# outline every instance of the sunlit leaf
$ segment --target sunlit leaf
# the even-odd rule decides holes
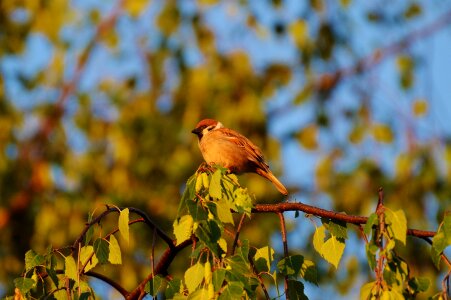
[[[394,238],[398,240],[404,244],[405,245],[406,244],[407,226],[407,221],[404,212],[401,210],[393,211],[387,208],[385,210],[386,223],[387,222],[392,230],[393,230]]]
[[[84,267],[84,272],[86,272],[90,270],[95,267],[98,263],[99,262],[94,252],[94,250],[93,246],[87,245],[89,246],[82,247],[79,255],[80,263],[83,265],[87,264],[86,265],[85,269]]]
[[[221,199],[222,197],[222,193],[221,182],[222,174],[220,170],[219,169],[215,171],[211,177],[211,179],[209,187],[209,194],[214,198]]]
[[[372,133],[375,140],[382,143],[391,143],[393,140],[393,133],[390,127],[384,124],[375,124],[372,128]]]
[[[324,241],[326,236],[325,229],[324,225],[317,227],[315,230],[313,238],[313,245],[316,251],[321,254],[321,250],[324,244]]]
[[[76,263],[73,257],[72,256],[69,256],[65,257],[65,274],[67,277],[76,281],[78,280],[78,273]]]
[[[332,237],[327,240],[326,240],[321,249],[321,254],[325,260],[326,260],[330,263],[337,268],[345,248],[345,243],[339,239],[338,239],[334,236],[332,236]]]
[[[27,271],[28,271],[37,266],[42,265],[45,261],[45,257],[36,253],[34,250],[30,250],[26,252],[25,257],[25,267]]]
[[[267,246],[255,250],[257,251],[256,252],[254,256],[254,263],[256,267],[257,271],[261,272],[262,271],[266,271],[267,273],[270,269],[271,264],[274,258],[274,251],[271,247]]]
[[[173,227],[173,231],[177,241],[176,245],[178,245],[186,240],[190,238],[193,230],[193,222],[194,224],[193,217],[190,215],[185,215],[175,221],[174,222]]]
[[[196,264],[186,270],[184,277],[185,285],[186,285],[189,292],[191,293],[195,290],[196,290],[204,278],[204,266],[200,263],[196,263]]]
[[[416,99],[412,104],[412,111],[414,115],[414,116],[419,117],[423,116],[427,113],[428,109],[428,103],[426,100],[422,99]]]
[[[121,250],[117,240],[114,235],[111,235],[109,241],[109,250],[108,261],[112,264],[122,264],[121,254]]]
[[[316,125],[312,124],[304,127],[298,134],[298,138],[302,146],[309,150],[316,150],[318,146],[318,129]]]
[[[19,289],[22,294],[24,294],[28,293],[29,290],[34,287],[36,283],[33,279],[21,277],[19,278],[14,279],[14,283],[15,287]]]
[[[360,290],[360,300],[366,300],[371,299],[372,290],[376,283],[377,282],[370,282],[363,285]]]
[[[144,12],[145,9],[149,3],[149,0],[125,0],[123,6],[126,12],[128,12],[131,16],[136,18],[137,17]]]
[[[234,223],[233,216],[231,211],[231,207],[229,205],[228,201],[224,200],[220,200],[216,202],[217,208],[217,212],[219,220],[224,223],[229,223],[233,225]]]
[[[127,208],[124,209],[120,211],[118,226],[121,235],[124,239],[127,244],[129,243],[129,209]]]
[[[301,48],[304,48],[308,40],[309,36],[308,28],[308,24],[305,20],[299,19],[295,20],[290,26],[289,30],[292,37],[297,46]]]

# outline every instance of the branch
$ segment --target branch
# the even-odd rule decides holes
[[[286,234],[286,228],[285,221],[284,217],[283,212],[278,212],[278,213],[280,224],[281,229],[283,246],[284,252],[284,258],[287,258],[288,256],[288,246]],[[288,275],[285,275],[284,278],[284,285],[286,298],[289,299],[288,288]]]
[[[165,275],[167,274],[167,270],[170,265],[179,252],[189,246],[193,243],[193,239],[189,239],[176,246],[170,247],[165,251],[161,257],[159,262],[155,269],[154,273],[150,273],[135,289],[126,296],[126,300],[138,299],[140,295],[144,290],[146,284],[156,275],[160,274]]]
[[[102,274],[96,272],[90,271],[87,272],[83,274],[93,277],[94,277],[105,282],[114,288],[124,297],[126,297],[129,293],[128,291],[119,284],[108,277]]]
[[[173,240],[157,225],[154,223],[146,213],[136,208],[128,207],[129,211],[135,213],[142,217],[144,223],[154,230],[155,230],[158,235],[167,243],[170,248],[174,246]],[[121,208],[111,207],[107,206],[107,209],[98,216],[88,223],[86,223],[85,227],[79,237],[75,241],[72,246],[72,249],[76,249],[77,246],[85,236],[90,227],[98,223],[107,215],[114,212],[120,212]]]
[[[357,225],[364,224],[367,222],[367,217],[351,215],[346,214],[324,209],[309,205],[301,203],[279,203],[275,204],[258,204],[252,209],[252,213],[278,213],[288,211],[301,211],[305,213],[314,215],[320,217],[322,217],[337,221],[341,221]],[[432,237],[437,233],[434,231],[427,231],[415,229],[408,229],[406,234],[420,238]]]

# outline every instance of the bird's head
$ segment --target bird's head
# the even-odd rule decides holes
[[[205,135],[209,133],[210,131],[218,129],[223,127],[222,123],[213,119],[205,119],[201,121],[200,121],[192,131],[192,133],[196,134],[198,136],[199,140]]]

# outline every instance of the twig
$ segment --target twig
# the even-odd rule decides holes
[[[377,265],[375,270],[376,276],[376,284],[379,290],[381,289],[383,284],[384,284],[383,271],[385,258],[383,238],[385,233],[385,218],[383,200],[384,198],[383,189],[379,187],[378,198],[378,203],[376,209],[376,213],[378,217],[379,221],[379,227],[377,232],[376,243],[379,249],[379,256],[377,261]]]
[[[142,217],[145,224],[147,224],[150,228],[155,229],[157,233],[166,243],[170,247],[174,246],[172,239],[160,228],[154,223],[146,213],[136,208],[130,207],[129,211],[137,214]],[[85,236],[90,227],[98,223],[107,215],[114,212],[120,212],[120,208],[112,207],[107,206],[107,209],[94,219],[90,222],[86,224],[84,229],[77,240],[73,244],[73,249],[76,249],[77,246]]]
[[[134,299],[138,299],[139,296],[147,283],[156,275],[160,274],[165,275],[167,274],[167,270],[169,266],[172,262],[178,253],[187,247],[191,245],[193,241],[190,239],[188,239],[176,246],[170,247],[165,251],[161,257],[159,262],[155,268],[155,272],[150,274],[131,292],[127,295],[126,299],[129,300]]]
[[[284,252],[284,258],[288,257],[288,246],[286,234],[286,228],[285,221],[284,217],[283,212],[278,212],[280,223],[282,235],[282,239]],[[285,275],[284,280],[285,291],[286,299],[289,299],[288,288],[288,277],[289,276]]]
[[[265,295],[266,299],[271,299],[267,290],[264,284],[263,280],[261,276],[258,272],[256,268],[253,260],[251,256],[249,254],[248,260],[249,258],[249,262],[254,274],[256,275],[262,289]]]
[[[252,213],[266,213],[271,212],[276,213],[288,211],[295,211],[297,210],[320,217],[322,217],[337,221],[341,221],[352,224],[358,225],[362,224],[366,224],[368,218],[361,216],[349,215],[332,211],[301,203],[278,203],[276,204],[258,204],[252,209]],[[433,237],[436,232],[432,231],[427,231],[415,229],[408,229],[406,234],[420,238],[429,237]]]
[[[243,213],[241,217],[240,221],[237,228],[233,243],[232,248],[232,255],[234,255],[238,242],[239,238],[239,235],[246,215]]]
[[[105,282],[114,288],[124,297],[129,294],[129,292],[119,284],[108,277],[102,274],[93,271],[89,271],[84,274],[93,277],[94,277]]]

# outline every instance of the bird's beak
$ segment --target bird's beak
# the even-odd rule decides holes
[[[191,131],[194,135],[195,134],[199,136],[202,132],[203,131],[199,128],[196,128]]]

